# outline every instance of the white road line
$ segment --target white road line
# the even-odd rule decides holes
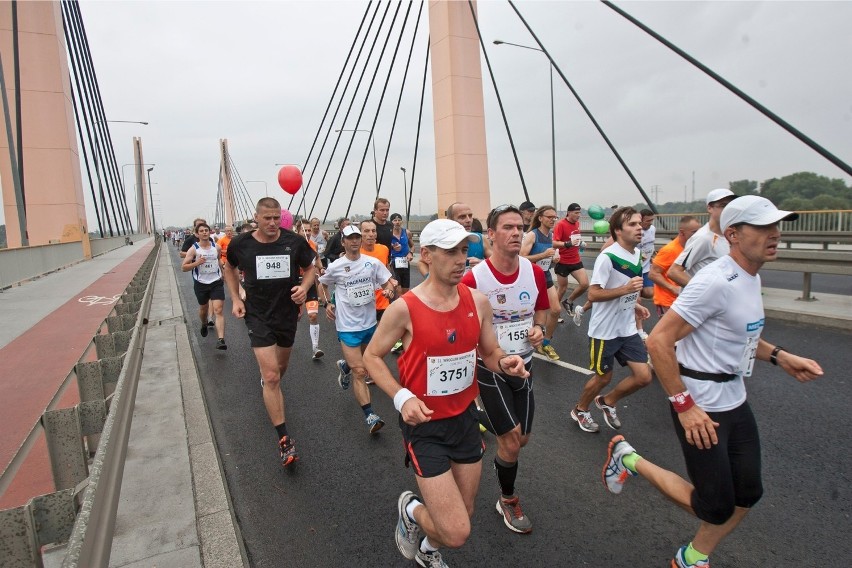
[[[554,364],[577,372],[589,376],[594,374],[591,370],[573,365],[574,364],[567,363],[563,361],[554,361],[545,356],[535,352],[532,357],[542,360],[551,364]]]

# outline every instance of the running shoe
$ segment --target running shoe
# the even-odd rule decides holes
[[[395,533],[395,539],[399,550],[406,559],[413,560],[419,551],[419,544],[420,528],[417,523],[409,519],[406,509],[412,500],[419,500],[417,496],[411,491],[404,491],[400,496],[398,500],[398,521]]]
[[[287,436],[283,436],[279,442],[279,452],[282,466],[286,468],[296,463],[300,459],[295,449],[294,442]]]
[[[426,568],[448,568],[448,565],[443,560],[439,551],[425,552],[418,550],[416,554],[416,563],[420,566]]]
[[[314,352],[312,358],[313,360],[317,360],[324,356],[324,352],[321,349],[317,348]]]
[[[560,360],[560,357],[553,347],[551,343],[543,346],[544,354],[551,360],[556,361]]]
[[[366,423],[368,427],[370,434],[374,434],[380,430],[386,423],[375,413],[371,413],[370,415],[366,417]]]
[[[544,348],[543,344],[536,347],[535,346],[535,351],[541,355],[547,357],[547,353]]]
[[[565,320],[561,317],[560,316],[557,320],[557,323],[562,324],[560,323],[564,323]]]
[[[635,449],[620,435],[617,435],[609,441],[607,459],[602,471],[602,480],[609,491],[614,494],[618,494],[623,490],[623,485],[626,481],[628,477],[637,475],[625,467],[623,463],[623,456],[635,453]]]
[[[224,338],[218,338],[217,341],[216,349],[221,350],[227,350],[227,346],[225,342]]]
[[[395,354],[399,354],[402,353],[403,349],[403,343],[401,339],[399,339],[394,345],[391,350],[391,353]]]
[[[374,385],[375,383],[373,379],[369,376],[365,376],[365,384],[368,385]]]
[[[688,546],[682,546],[677,552],[671,562],[671,568],[710,568],[709,558],[692,564],[687,563],[685,559],[685,553]]]
[[[582,322],[582,317],[584,313],[584,309],[582,306],[578,306],[574,311],[573,316],[573,320],[576,326],[581,326]]]
[[[615,407],[607,405],[604,401],[604,397],[600,395],[594,399],[595,405],[602,411],[606,424],[613,429],[619,429],[621,426],[620,420],[618,419]]]
[[[568,315],[573,317],[575,313],[575,310],[573,302],[569,302],[567,299],[563,299],[561,302],[562,305],[566,311]]]
[[[341,359],[342,360],[337,360],[336,364],[339,370],[338,382],[340,386],[343,390],[347,390],[349,387],[351,379],[351,370],[346,364],[345,360]]]
[[[519,499],[516,495],[507,499],[501,496],[496,503],[496,511],[503,516],[504,524],[511,530],[517,533],[526,534],[532,532],[532,523],[524,514],[519,505]]]
[[[595,433],[599,432],[599,425],[594,420],[590,412],[588,411],[582,411],[575,407],[570,414],[572,419],[576,421],[581,430],[586,432]]]
[[[215,322],[211,320],[206,323],[207,327],[213,327],[215,326]]]
[[[208,326],[206,325],[201,325],[200,329],[200,333],[202,337],[207,337],[208,333]]]

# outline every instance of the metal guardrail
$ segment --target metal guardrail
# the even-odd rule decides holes
[[[63,568],[108,566],[136,391],[153,292],[153,274],[160,251],[159,240],[155,239],[154,248],[126,289],[112,316],[108,317],[92,341],[98,360],[93,362],[79,362],[61,387],[60,391],[76,376],[81,402],[72,408],[54,410],[56,396],[0,478],[0,489],[8,487],[15,472],[42,431],[46,437],[56,492],[34,497],[23,506],[0,511],[0,562],[2,566],[43,566],[42,553],[46,546],[67,543],[62,561]],[[90,452],[96,448],[94,459],[89,463]],[[106,327],[107,334],[100,333]]]

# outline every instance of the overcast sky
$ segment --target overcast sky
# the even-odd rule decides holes
[[[228,138],[231,155],[242,179],[268,182],[246,184],[254,201],[265,193],[285,198],[276,181],[277,163],[304,162],[367,3],[363,2],[80,2],[108,119],[148,121],[149,125],[111,124],[118,165],[132,162],[131,137],[142,136],[146,162],[157,164],[151,175],[158,223],[187,225],[194,216],[212,216],[219,173],[218,139]],[[647,191],[657,185],[659,203],[692,197],[693,171],[696,197],[736,179],[764,180],[807,170],[852,182],[842,171],[606,6],[597,2],[519,2],[515,3]],[[806,2],[619,2],[621,7],[742,89],[843,160],[852,163],[852,79],[848,64],[852,49],[852,2]],[[552,202],[548,61],[540,52],[490,44],[495,39],[535,46],[534,41],[506,1],[479,2],[480,23],[533,203]],[[587,205],[633,204],[642,198],[570,93],[557,77],[555,88],[558,199],[561,209],[574,200]],[[411,172],[425,32],[420,35],[382,190],[395,211],[402,211],[402,166]],[[483,58],[491,205],[524,200]],[[431,98],[427,98],[412,213],[432,214],[436,208]],[[376,188],[369,154],[351,213],[367,213]],[[358,164],[356,160],[345,170],[329,219],[345,212]],[[380,162],[387,146],[395,90],[377,125],[375,137]],[[337,170],[333,169],[313,212],[323,217]],[[369,136],[356,134],[353,150],[359,161]],[[353,123],[338,118],[334,128],[354,128]]]

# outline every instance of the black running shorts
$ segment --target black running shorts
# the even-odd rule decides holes
[[[416,426],[411,426],[405,423],[400,415],[399,421],[406,453],[406,466],[412,465],[417,476],[426,478],[435,477],[450,470],[452,462],[466,464],[472,464],[480,461],[485,450],[485,446],[480,433],[476,406],[472,403],[463,413],[457,416],[423,423]]]
[[[578,270],[585,270],[584,266],[582,262],[574,264],[557,264],[554,270],[558,276],[565,277],[567,278],[569,276],[574,272]]]
[[[204,284],[194,280],[194,292],[199,305],[205,305],[211,300],[225,300],[225,295],[223,282],[221,279],[212,283]]]
[[[691,505],[697,517],[703,521],[717,525],[724,524],[734,512],[735,507],[750,508],[758,502],[762,495],[761,454],[758,428],[748,402],[744,402],[741,406],[727,412],[707,412],[708,416],[720,425],[716,428],[719,443],[707,449],[699,449],[687,442],[684,431],[676,412],[671,410],[676,433],[681,444],[689,477],[695,487],[691,497]]]
[[[248,329],[250,343],[253,348],[258,347],[265,347],[276,345],[281,347],[288,348],[293,346],[296,332],[296,320],[293,318],[292,325],[288,325],[282,321],[275,326],[259,317],[246,313],[244,320]]]
[[[532,385],[532,377],[522,378],[493,372],[484,366],[481,360],[477,360],[477,379],[484,411],[498,436],[505,434],[520,424],[522,435],[530,434],[534,415],[534,395]],[[530,373],[532,365],[531,361],[525,365],[526,370]]]

